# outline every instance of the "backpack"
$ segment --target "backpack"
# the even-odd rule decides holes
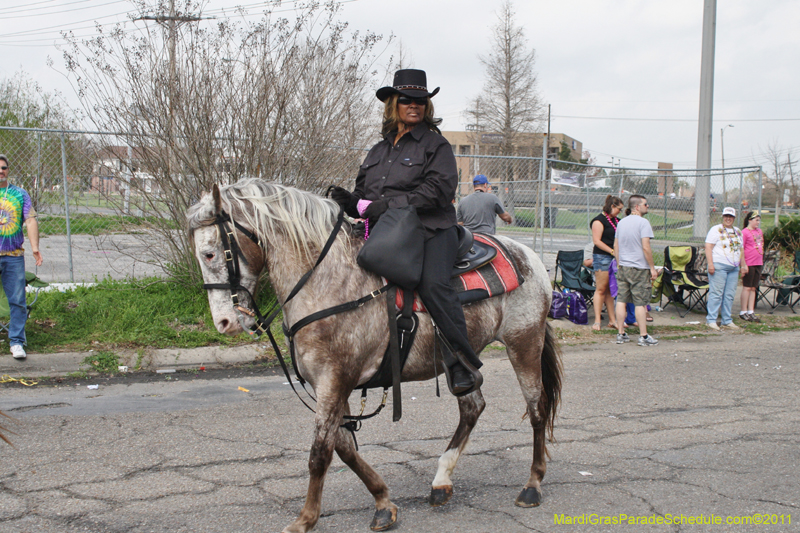
[[[574,323],[580,325],[584,325],[588,324],[588,315],[586,302],[584,296],[577,292],[570,292],[565,295],[567,302],[567,318]]]

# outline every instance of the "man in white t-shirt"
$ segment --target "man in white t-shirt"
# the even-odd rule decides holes
[[[628,200],[628,207],[625,218],[620,221],[616,230],[614,249],[618,270],[616,275],[618,288],[617,302],[615,308],[618,327],[617,343],[620,344],[631,341],[624,329],[626,313],[626,303],[632,303],[635,307],[635,313],[640,333],[638,344],[642,346],[656,345],[659,341],[647,334],[646,317],[646,307],[651,297],[652,283],[657,277],[650,242],[654,236],[651,225],[644,217],[648,211],[648,204],[646,198],[640,195],[632,195]]]

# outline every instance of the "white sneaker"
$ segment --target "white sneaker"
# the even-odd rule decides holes
[[[638,340],[638,345],[641,346],[651,346],[656,345],[658,344],[658,340],[648,334],[647,336],[640,336]]]
[[[27,355],[25,350],[22,345],[12,345],[10,348],[12,354],[15,359],[25,359]]]
[[[721,327],[723,328],[732,329],[740,329],[740,327],[734,323],[732,321],[731,323],[725,324],[724,323]]]
[[[720,331],[720,327],[715,323],[717,322],[710,322],[706,324],[709,328],[716,331]]]

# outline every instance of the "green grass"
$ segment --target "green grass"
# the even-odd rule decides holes
[[[252,342],[247,334],[231,337],[219,334],[213,324],[206,292],[201,287],[187,288],[153,278],[133,283],[105,280],[92,287],[83,287],[64,293],[54,292],[41,293],[26,326],[28,342],[32,350],[42,352],[102,350],[112,351],[116,348],[139,349],[141,354],[148,348],[189,348],[212,345],[233,345]],[[260,296],[262,309],[266,307],[270,295],[266,292]],[[280,319],[276,319],[276,331],[280,330]],[[8,339],[4,333],[0,339]]]
[[[663,211],[653,210],[646,217],[653,227],[655,239],[660,240],[687,242],[698,242],[693,238],[692,213],[668,211],[665,219]],[[579,235],[586,236],[588,242],[589,234],[587,217],[584,206],[582,212],[580,207],[575,206],[575,211],[564,208],[559,208],[556,218],[556,223],[553,232],[562,235]],[[531,233],[540,230],[534,227],[539,223],[535,209],[525,208],[517,208],[514,213],[516,221],[529,224],[530,227],[511,226],[503,227],[514,232]],[[766,233],[774,224],[774,215],[767,213],[762,218],[761,229]],[[721,210],[710,214],[710,225],[721,223]],[[781,221],[789,220],[789,216],[781,216]],[[741,225],[743,217],[737,220],[737,226]],[[591,218],[598,214],[592,211]],[[545,233],[549,232],[551,228],[545,228]],[[664,227],[666,223],[667,228],[665,233]]]
[[[82,364],[87,365],[92,370],[102,373],[107,373],[114,374],[119,372],[119,356],[113,352],[105,351],[100,351],[88,356],[82,361]]]
[[[95,235],[124,232],[129,233],[136,228],[146,229],[156,222],[155,217],[139,217],[112,215],[90,214],[79,213],[70,216],[70,229],[72,234],[86,234]],[[40,216],[38,220],[40,235],[66,235],[66,216]]]

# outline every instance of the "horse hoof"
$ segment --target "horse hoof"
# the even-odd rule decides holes
[[[397,520],[397,507],[392,505],[392,508],[382,509],[376,510],[370,528],[373,531],[384,531],[390,528]]]
[[[526,508],[535,507],[540,505],[542,498],[541,492],[536,487],[525,487],[515,501],[515,505]]]
[[[435,507],[444,505],[449,501],[453,494],[453,486],[443,486],[441,487],[433,487],[430,494],[429,501],[430,505]]]

